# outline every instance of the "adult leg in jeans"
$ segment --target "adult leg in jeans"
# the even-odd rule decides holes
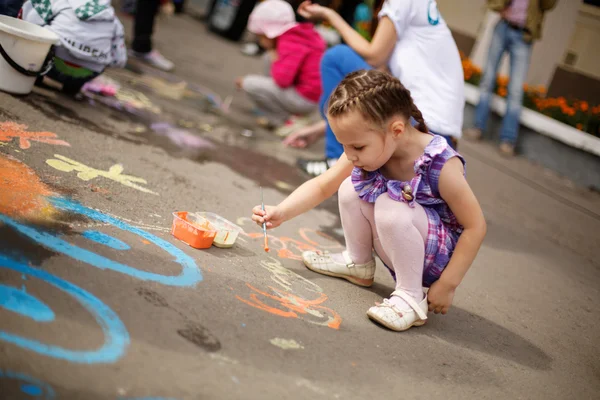
[[[507,36],[508,46],[508,50],[510,57],[510,79],[508,87],[507,110],[502,123],[500,142],[514,145],[517,141],[520,117],[524,92],[523,87],[526,78],[529,65],[532,44],[524,41],[522,32],[514,29],[510,29]]]
[[[132,48],[135,52],[142,53],[148,53],[152,51],[152,37],[156,15],[159,9],[160,4],[160,0],[138,0],[137,2],[134,26],[134,39],[132,44]]]
[[[507,47],[507,35],[509,27],[502,19],[495,27],[492,39],[488,53],[487,61],[482,79],[479,86],[480,96],[478,104],[476,108],[475,117],[475,128],[479,129],[483,131],[486,129],[488,117],[489,117],[490,104],[492,93],[496,80],[496,76],[500,61],[503,54]]]
[[[352,49],[346,45],[337,45],[328,50],[324,55],[321,62],[321,77],[323,89],[323,93],[320,100],[319,107],[322,116],[326,121],[326,108],[327,102],[332,92],[347,74],[362,69],[371,69],[372,67]],[[327,125],[325,143],[325,152],[328,159],[336,159],[340,157],[343,152],[343,147],[337,140],[328,123]]]

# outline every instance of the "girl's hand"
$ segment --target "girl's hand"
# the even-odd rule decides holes
[[[428,298],[429,307],[429,311],[433,311],[436,315],[440,313],[444,315],[448,312],[449,309],[452,304],[455,291],[456,287],[453,286],[446,283],[441,279],[432,284],[427,294]]]
[[[318,140],[322,136],[321,132],[314,130],[311,126],[302,128],[286,137],[282,143],[286,146],[298,148],[305,148],[309,146]]]
[[[329,8],[316,4],[314,4],[308,0],[301,3],[298,8],[298,13],[304,18],[310,20],[327,20],[329,13],[333,11]]]
[[[264,212],[259,204],[253,208],[252,213],[253,211],[252,220],[262,228],[262,225],[265,221],[267,229],[275,228],[281,225],[284,221],[282,214],[276,206],[265,206],[265,210]]]

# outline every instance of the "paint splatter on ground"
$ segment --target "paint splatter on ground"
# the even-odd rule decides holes
[[[9,216],[20,219],[43,219],[48,218],[54,213],[54,209],[45,198],[53,194],[49,187],[43,183],[33,170],[21,162],[9,156],[5,157],[0,157],[0,213]]]
[[[293,339],[292,339],[275,338],[270,340],[271,344],[272,344],[285,350],[296,349],[304,349],[304,347]]]

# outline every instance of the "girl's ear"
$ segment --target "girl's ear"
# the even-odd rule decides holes
[[[394,138],[397,138],[405,132],[406,128],[406,122],[403,120],[399,118],[394,118],[391,122],[389,126],[391,132]]]

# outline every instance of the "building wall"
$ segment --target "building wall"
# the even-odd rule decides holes
[[[600,41],[600,7],[590,5],[582,4],[576,22],[576,26],[568,47],[568,52],[560,63],[570,67],[576,71],[595,78],[600,79]]]
[[[536,42],[532,53],[531,64],[527,80],[527,84],[550,86],[557,66],[593,79],[600,79],[600,51],[598,51],[600,40],[600,7],[585,4],[580,0],[559,0],[555,9],[546,14],[542,41]],[[440,11],[452,31],[460,49],[472,58],[474,63],[482,67],[485,63],[489,42],[493,28],[499,17],[496,13],[486,12],[486,0],[437,0]],[[500,67],[500,74],[509,75],[508,60],[505,58]]]

